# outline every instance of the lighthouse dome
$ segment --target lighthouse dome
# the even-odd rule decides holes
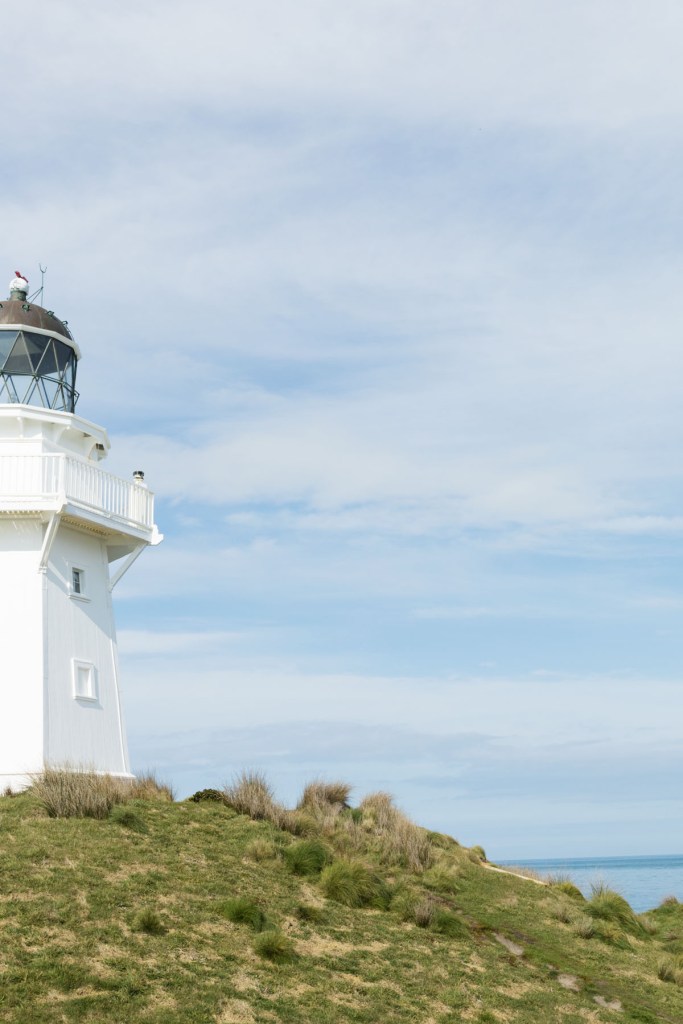
[[[24,404],[73,413],[78,396],[75,388],[77,364],[80,353],[67,324],[57,318],[53,312],[26,300],[28,284],[25,278],[15,277],[10,286],[10,298],[0,302],[0,404]]]

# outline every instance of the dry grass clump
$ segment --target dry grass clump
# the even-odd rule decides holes
[[[437,909],[436,904],[431,900],[427,899],[419,902],[414,908],[414,921],[417,926],[423,928],[427,928],[432,924]]]
[[[396,808],[390,795],[382,791],[366,796],[359,806],[362,813],[361,827],[367,831],[372,833],[379,839],[381,859],[388,863],[394,863],[417,872],[424,871],[432,862],[433,850],[427,834]]]
[[[340,781],[327,782],[320,780],[314,780],[306,785],[297,806],[298,810],[309,808],[317,808],[325,805],[334,807],[345,808],[349,806],[348,802],[352,787],[347,783]]]
[[[174,801],[173,789],[167,784],[159,781],[153,772],[148,772],[135,779],[120,778],[104,773],[98,773],[89,766],[66,765],[46,767],[42,772],[31,776],[31,789],[49,816],[57,818],[84,817],[99,819],[107,818],[116,806],[134,799]],[[127,824],[121,819],[120,824]]]
[[[562,903],[554,907],[551,912],[552,917],[556,920],[569,925],[573,919],[573,908],[568,907],[566,904]]]
[[[31,777],[33,794],[37,797],[49,817],[58,818],[85,818],[106,819],[115,805],[125,802],[129,795],[130,789],[127,780],[118,779],[106,774],[98,774],[94,771],[68,766],[47,768],[42,772]]]
[[[581,914],[573,920],[571,928],[572,932],[579,938],[588,939],[592,938],[595,934],[595,925],[593,919],[586,914]]]
[[[244,771],[235,777],[232,783],[225,786],[223,792],[226,803],[239,813],[247,815],[256,820],[266,820],[279,827],[283,827],[287,814],[284,808],[276,802],[273,791],[264,774],[256,771]]]
[[[683,957],[674,958],[670,957],[666,957],[659,960],[657,966],[657,975],[660,980],[673,983],[683,988]]]
[[[129,795],[131,799],[154,800],[159,800],[171,802],[175,801],[175,796],[174,791],[171,785],[158,779],[154,771],[148,771],[136,777],[129,785]]]
[[[274,842],[264,839],[258,838],[249,843],[245,850],[245,856],[249,859],[259,863],[280,858],[280,851]]]

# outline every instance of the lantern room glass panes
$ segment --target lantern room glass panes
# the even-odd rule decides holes
[[[75,387],[77,360],[75,352],[69,345],[51,336],[16,330],[0,331],[0,404],[15,403],[32,405],[61,411],[74,412],[78,396]]]

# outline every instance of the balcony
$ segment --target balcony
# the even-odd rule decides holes
[[[85,461],[64,454],[33,454],[29,455],[0,455],[0,513],[54,511],[60,511],[68,506],[71,514],[81,509],[87,518],[110,521],[112,526],[147,531],[153,530],[154,497],[145,487],[112,475]]]

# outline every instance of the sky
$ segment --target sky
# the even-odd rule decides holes
[[[113,445],[106,468],[125,477],[140,467],[156,495],[156,518],[166,540],[137,561],[115,592],[124,703],[133,770],[156,769],[183,796],[251,769],[265,771],[282,801],[291,805],[311,778],[345,779],[355,799],[386,789],[418,823],[484,846],[491,859],[682,853],[683,539],[683,68],[680,61],[683,9],[675,2],[476,0],[121,0],[105,2],[3,4],[4,117],[0,214],[8,283],[17,267],[37,286],[46,265],[44,304],[67,320],[81,349],[78,413],[107,427]]]

